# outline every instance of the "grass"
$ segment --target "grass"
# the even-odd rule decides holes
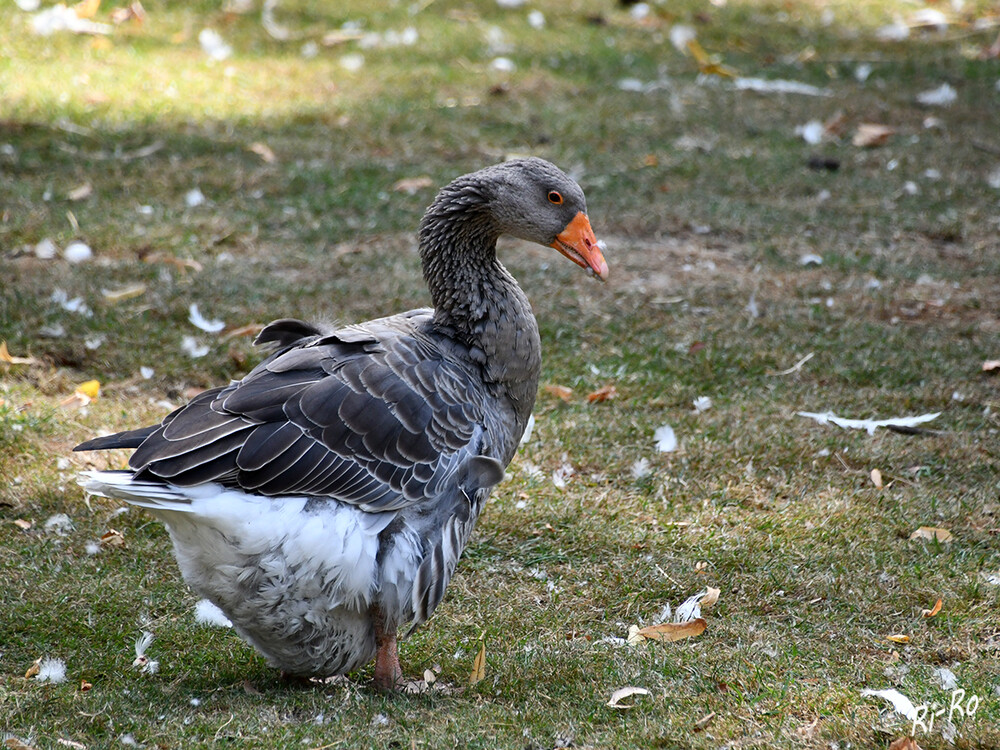
[[[976,57],[997,35],[972,25],[992,8],[969,2],[949,30],[888,44],[874,39],[877,28],[914,10],[908,3],[670,3],[642,22],[607,1],[538,4],[548,22],[541,32],[492,2],[320,3],[285,0],[277,20],[302,36],[282,43],[266,35],[256,15],[224,14],[216,3],[149,3],[147,24],[118,26],[109,43],[63,34],[39,39],[13,5],[0,11],[0,171],[0,340],[35,363],[0,370],[0,733],[35,748],[143,746],[596,748],[881,747],[910,731],[908,723],[860,690],[896,687],[916,703],[949,703],[933,672],[946,666],[980,703],[976,715],[955,720],[955,748],[992,748],[1000,744],[999,608],[1000,461],[997,380],[979,372],[982,361],[999,357],[1000,193],[988,181],[1000,166],[995,120],[1000,62]],[[545,155],[580,176],[597,234],[607,240],[612,280],[599,286],[544,249],[505,241],[501,253],[534,302],[545,346],[544,384],[573,387],[569,403],[541,390],[535,432],[488,506],[441,608],[402,648],[405,670],[436,669],[446,689],[415,696],[378,696],[366,671],[341,682],[304,689],[287,686],[232,632],[198,626],[163,529],[143,513],[82,496],[74,472],[104,458],[69,453],[74,444],[100,431],[149,424],[196,390],[242,375],[260,358],[245,337],[204,336],[186,322],[190,303],[233,328],[285,316],[352,321],[427,303],[411,234],[434,188],[396,193],[396,180],[426,175],[434,185],[513,153]],[[673,22],[692,23],[704,48],[747,76],[793,79],[829,89],[830,97],[757,95],[708,77],[668,42]],[[616,639],[708,585],[722,591],[702,636],[671,644],[620,645]],[[876,418],[941,411],[932,435],[869,434],[817,425],[796,411]],[[418,29],[417,45],[361,49],[352,41],[303,57],[302,45],[347,22],[375,31]],[[96,259],[79,265],[35,258],[33,247],[44,239],[88,242]],[[795,136],[794,126],[842,114],[844,133],[815,147]],[[850,135],[862,121],[892,125],[898,133],[878,149],[855,148]],[[202,27],[216,27],[236,51],[230,60],[211,64],[196,41]],[[23,677],[41,656],[63,659],[69,679],[60,685]],[[103,395],[82,411],[59,406],[79,383],[99,378]],[[959,97],[947,108],[920,107],[915,96],[947,81]],[[154,632],[155,675],[132,665],[141,631]],[[627,711],[605,706],[613,690],[630,684],[651,690]],[[658,454],[651,436],[662,423],[675,427],[680,450]],[[65,311],[51,296],[57,287],[89,306],[91,317]],[[919,526],[947,527],[951,543],[910,541]],[[950,747],[939,722],[916,737],[923,748]],[[487,654],[486,679],[470,688],[467,679],[482,642]],[[182,353],[181,338],[192,333],[210,349],[198,360]],[[645,94],[619,88],[624,78],[663,84]],[[144,293],[114,302],[102,292],[138,284]],[[549,478],[566,461],[576,470],[562,491]],[[585,394],[614,384],[615,399],[588,405]],[[811,155],[838,161],[836,172],[809,169]],[[189,208],[184,195],[197,186],[209,203]],[[500,53],[515,61],[512,74],[490,68]],[[45,523],[59,513],[73,522],[62,534]],[[125,544],[91,546],[112,528]],[[364,67],[351,73],[341,59],[361,53]],[[704,414],[691,409],[698,395],[713,399]],[[821,266],[799,265],[806,252],[822,256]],[[640,457],[651,464],[648,476],[632,475]],[[864,83],[854,77],[861,62],[873,70]]]

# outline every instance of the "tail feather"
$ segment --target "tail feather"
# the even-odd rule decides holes
[[[131,471],[85,471],[80,473],[78,481],[85,491],[94,495],[122,500],[134,505],[151,509],[161,509],[168,508],[178,510],[191,504],[191,498],[184,495],[179,488],[156,482],[135,480]]]
[[[88,440],[76,446],[73,451],[85,451],[121,448],[130,449],[138,448],[152,433],[159,429],[160,425],[151,426],[117,433]]]

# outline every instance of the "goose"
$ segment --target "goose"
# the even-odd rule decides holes
[[[273,350],[242,379],[201,393],[154,425],[88,440],[74,450],[133,449],[127,469],[82,471],[79,482],[87,492],[144,508],[166,525],[183,578],[194,591],[220,608],[239,634],[287,677],[324,678],[354,672],[374,660],[374,685],[387,692],[405,686],[397,645],[400,629],[424,624],[440,602],[492,488],[501,481],[528,423],[536,397],[541,359],[538,327],[525,293],[495,255],[498,237],[505,234],[551,247],[603,281],[609,269],[588,219],[584,193],[577,183],[554,165],[537,157],[503,162],[460,177],[441,189],[419,223],[419,254],[433,306],[329,330],[295,319],[278,319],[263,328],[254,342]]]

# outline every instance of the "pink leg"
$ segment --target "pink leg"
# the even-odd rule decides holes
[[[403,677],[398,658],[397,643],[397,633],[395,628],[387,628],[379,608],[375,605],[372,609],[377,649],[374,676],[375,685],[379,690],[388,691],[394,691],[403,685]]]

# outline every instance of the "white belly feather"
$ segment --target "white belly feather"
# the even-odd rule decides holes
[[[392,580],[380,581],[379,533],[396,517],[396,513],[370,514],[343,503],[299,497],[262,497],[212,484],[187,488],[132,480],[128,473],[93,471],[85,473],[84,487],[92,493],[121,499],[146,508],[166,524],[184,580],[200,595],[215,603],[233,623],[237,631],[277,667],[290,674],[322,676],[345,673],[364,665],[375,656],[374,632],[369,610],[384,582],[404,603],[409,601],[412,583],[402,571],[415,569],[420,559],[420,541],[415,533],[399,533],[383,567]]]

